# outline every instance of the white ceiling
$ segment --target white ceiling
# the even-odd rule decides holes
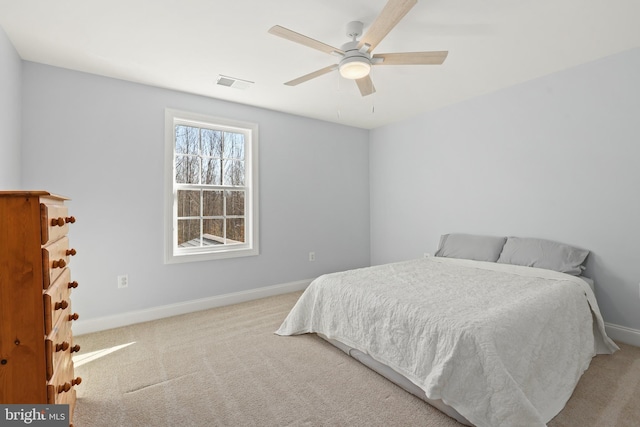
[[[25,60],[247,104],[319,119],[370,129],[632,48],[640,46],[640,0],[421,0],[387,36],[373,53],[449,50],[449,56],[442,66],[394,66],[374,67],[371,76],[378,91],[363,99],[354,82],[343,79],[334,72],[294,87],[284,86],[285,82],[337,62],[335,57],[267,33],[269,28],[277,24],[336,47],[348,41],[345,31],[347,22],[357,20],[365,22],[365,30],[386,4],[386,0],[58,0],[0,0],[0,23],[21,57]],[[256,82],[249,89],[242,90],[215,85],[218,74]]]

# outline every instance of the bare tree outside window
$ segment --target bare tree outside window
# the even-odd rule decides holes
[[[175,125],[175,181],[177,188],[178,247],[198,247],[214,245],[230,245],[245,242],[245,134],[192,126]]]

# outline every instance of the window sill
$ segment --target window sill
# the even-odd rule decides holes
[[[255,256],[259,255],[259,250],[256,248],[239,248],[237,249],[227,249],[223,251],[217,251],[213,252],[209,251],[192,252],[188,253],[172,254],[166,254],[165,259],[165,264],[173,264],[206,261],[243,257]]]

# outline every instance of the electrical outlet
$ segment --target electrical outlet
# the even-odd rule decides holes
[[[311,262],[315,261],[315,252],[309,252],[309,261]]]
[[[126,275],[121,275],[117,276],[117,284],[118,288],[127,288],[128,286],[128,275],[124,274]]]

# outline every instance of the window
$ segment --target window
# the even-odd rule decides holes
[[[258,255],[258,128],[256,124],[234,121],[168,109],[165,114],[165,125],[166,165],[165,262],[170,263],[195,261],[254,255]]]

